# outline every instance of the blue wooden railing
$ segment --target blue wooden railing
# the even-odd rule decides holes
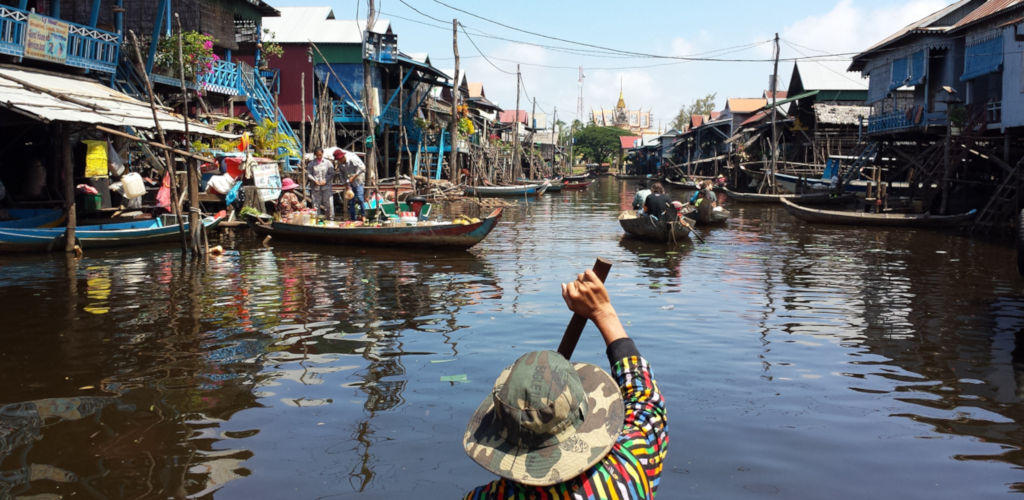
[[[65,65],[108,73],[115,73],[117,68],[121,38],[119,34],[57,19],[61,23],[68,25],[68,34]],[[28,31],[28,21],[30,12],[12,7],[0,5],[0,54],[6,54],[18,57],[26,57],[26,35]]]
[[[873,115],[868,118],[868,134],[911,130],[925,127],[926,126],[945,126],[949,119],[944,112],[933,112],[923,113],[921,120],[915,123],[915,121],[907,118],[907,111],[903,110],[877,115]]]

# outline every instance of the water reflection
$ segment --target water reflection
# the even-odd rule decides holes
[[[468,253],[427,255],[411,260],[408,254],[379,252],[375,260],[345,249],[335,252],[284,247],[229,253],[203,268],[183,263],[176,252],[119,252],[97,258],[6,263],[0,300],[26,305],[31,322],[18,315],[11,318],[14,326],[54,332],[30,340],[6,330],[0,339],[18,354],[0,382],[7,386],[0,409],[0,495],[82,494],[119,497],[207,495],[252,472],[249,464],[255,456],[247,442],[272,429],[256,427],[237,429],[229,422],[284,404],[273,412],[282,423],[294,419],[284,408],[299,412],[338,404],[336,386],[361,395],[361,417],[354,421],[351,439],[360,449],[352,469],[352,488],[359,492],[374,480],[372,445],[380,439],[373,428],[374,416],[402,406],[407,380],[403,357],[428,355],[457,356],[459,345],[452,334],[463,327],[459,311],[503,294],[485,261]],[[16,298],[37,288],[67,292],[54,298],[67,313],[42,313],[39,303]],[[46,265],[59,270],[39,279],[16,283],[15,277]],[[408,348],[408,335],[419,334],[435,338]],[[73,464],[67,471],[48,465],[59,448],[60,463]],[[40,366],[59,366],[50,383]],[[112,404],[119,411],[99,411]],[[19,371],[28,383],[18,385]]]

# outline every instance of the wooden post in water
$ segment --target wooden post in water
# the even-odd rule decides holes
[[[779,39],[777,32],[774,38],[774,52],[773,73],[770,91],[772,95],[771,124],[772,136],[772,145],[769,171],[765,178],[768,183],[768,193],[775,194],[777,191],[775,181],[775,175],[777,167],[778,151],[778,134],[776,120],[777,111],[776,107],[777,79],[778,75]]]
[[[457,41],[457,34],[458,22],[456,18],[452,20],[453,39],[454,69],[452,93],[451,112],[452,116],[449,128],[451,151],[449,157],[449,178],[452,183],[456,185],[460,184],[460,172],[457,166],[457,144],[459,116],[457,111],[459,98],[460,60]]]
[[[66,236],[65,249],[66,252],[74,252],[75,243],[76,221],[77,220],[74,185],[74,168],[72,160],[72,150],[70,140],[70,126],[66,123],[61,123],[57,125],[61,142],[61,146],[60,155],[64,173],[64,185],[65,203],[67,216],[65,238]]]
[[[364,101],[364,122],[367,128],[366,137],[372,138],[372,143],[366,149],[365,161],[367,181],[376,183],[377,175],[377,164],[375,128],[375,121],[377,117],[377,104],[371,93],[372,88],[371,64],[364,55],[363,59]],[[370,35],[375,24],[376,14],[374,0],[368,0],[369,7],[364,37],[364,42]]]
[[[516,78],[516,103],[514,112],[513,127],[513,146],[512,157],[511,174],[515,180],[520,177],[521,166],[519,160],[519,139],[518,122],[520,82],[520,65],[517,63]]]
[[[300,156],[301,187],[303,194],[305,194],[307,181],[306,174],[306,170],[304,160],[304,155],[307,149],[306,123],[305,78],[305,73],[302,71],[300,82],[301,110],[301,133]]]
[[[181,250],[183,254],[187,251],[186,237],[180,211],[176,174],[171,154],[169,149],[164,148],[165,172],[169,180],[171,195],[170,205],[178,223],[179,232],[181,239]],[[138,70],[142,75],[146,87],[155,127],[162,144],[167,145],[166,137],[158,119],[152,85],[148,75],[142,63],[142,58],[137,39],[133,31],[129,29],[129,33],[138,61]]]
[[[199,219],[198,178],[196,170],[191,166],[192,160],[184,158],[186,167],[190,209],[188,214],[190,231],[191,243],[190,247],[193,260],[198,259],[200,255],[199,242],[202,229]],[[189,125],[188,120],[189,106],[188,91],[185,84],[186,76],[183,55],[183,34],[179,16],[176,11],[174,15],[178,28],[178,58],[180,79],[179,80],[184,105],[183,114],[183,119],[185,142],[184,148],[190,149]]]
[[[534,163],[536,123],[535,113],[536,109],[536,97],[534,97],[532,103],[532,111],[529,120],[532,130],[530,133],[530,145],[529,172],[528,176],[531,180],[535,178]]]

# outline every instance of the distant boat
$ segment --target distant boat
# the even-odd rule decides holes
[[[653,217],[645,215],[639,215],[633,210],[627,210],[620,213],[618,220],[622,228],[628,235],[642,239],[666,243],[689,241],[689,235],[694,224],[693,220],[685,217],[669,222],[658,220]]]
[[[532,184],[537,185],[542,184],[547,181],[549,184],[545,191],[547,193],[559,192],[563,189],[564,181],[562,177],[557,177],[550,179],[541,179],[537,180],[525,179],[519,179],[520,184]]]
[[[498,208],[483,219],[457,221],[442,223],[424,221],[370,225],[359,223],[350,225],[343,222],[336,225],[312,225],[294,224],[277,221],[266,223],[256,223],[253,227],[257,233],[282,239],[324,244],[425,248],[438,248],[467,249],[477,244],[493,230],[501,216],[502,208]]]
[[[795,204],[783,197],[782,201],[789,213],[801,220],[814,223],[843,224],[847,225],[917,227],[949,227],[956,226],[969,222],[976,214],[977,210],[973,209],[965,213],[946,215],[891,213],[874,213],[828,210],[816,209]]]
[[[596,180],[594,179],[585,179],[587,180],[575,181],[566,181],[563,185],[562,189],[567,190],[584,190],[591,184]]]
[[[513,197],[540,196],[545,192],[550,184],[549,181],[541,184],[528,184],[497,186],[466,186],[464,189],[465,194],[469,196],[490,197]]]
[[[563,180],[566,182],[579,182],[587,179],[591,177],[589,173],[583,173],[585,174],[563,176]]]
[[[695,190],[699,188],[696,182],[689,180],[671,180],[666,178],[661,181],[662,182],[673,188],[680,189],[691,190]]]
[[[59,209],[9,209],[7,212],[8,219],[0,220],[0,228],[49,228],[54,227],[62,223],[65,219],[63,210]]]
[[[733,191],[723,187],[723,190],[729,198],[735,201],[745,203],[777,203],[781,204],[782,199],[787,199],[798,204],[831,204],[849,201],[853,198],[853,194],[840,195],[836,195],[830,192],[820,192],[800,194],[776,194],[742,193]]]
[[[167,225],[166,221],[173,221],[173,215],[148,220],[84,226],[75,228],[75,238],[83,249],[131,246],[173,241],[179,237],[179,225],[172,223]],[[66,227],[42,228],[12,228],[0,227],[0,252],[27,252],[50,251],[63,248]],[[223,217],[206,217],[202,223],[208,228],[216,227]],[[189,225],[186,221],[184,225],[186,232]]]

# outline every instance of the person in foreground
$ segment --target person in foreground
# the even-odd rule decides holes
[[[524,354],[498,376],[491,394],[485,398],[470,420],[462,443],[470,458],[501,478],[474,489],[466,495],[466,499],[558,498],[587,499],[649,499],[655,496],[669,442],[665,404],[649,366],[625,331],[602,283],[593,271],[588,270],[571,283],[562,284],[562,295],[569,309],[592,320],[604,338],[612,375],[592,364],[570,362],[555,351],[537,351]]]

